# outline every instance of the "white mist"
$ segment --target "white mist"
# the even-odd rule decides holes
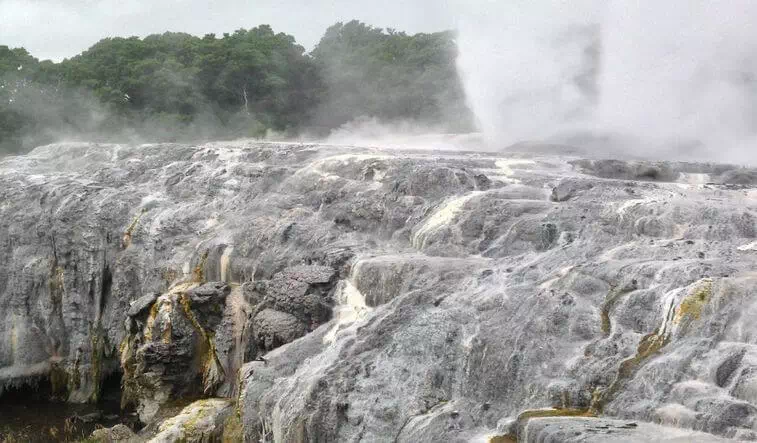
[[[457,4],[460,55],[458,63],[470,105],[489,141],[499,147],[525,140],[553,140],[572,133],[610,134],[640,140],[635,146],[639,154],[683,156],[691,146],[704,146],[706,154],[713,159],[754,161],[751,146],[757,132],[757,20],[757,2],[746,0],[595,1],[497,1],[475,0]]]

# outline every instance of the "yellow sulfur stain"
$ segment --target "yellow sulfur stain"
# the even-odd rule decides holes
[[[639,343],[636,355],[633,356],[621,362],[616,376],[613,382],[604,390],[598,390],[594,392],[590,408],[589,409],[590,413],[595,416],[601,413],[606,403],[611,400],[620,389],[625,381],[631,378],[636,370],[652,356],[663,348],[669,341],[669,337],[656,329],[654,332],[643,337]]]
[[[204,283],[205,279],[204,270],[206,266],[209,254],[209,251],[206,250],[202,255],[198,264],[193,270],[193,281],[196,283]]]
[[[125,249],[131,245],[133,234],[143,214],[147,212],[146,209],[142,209],[134,218],[130,224],[125,231],[122,238],[122,248]]]
[[[517,424],[522,425],[530,419],[539,418],[564,417],[596,417],[596,415],[591,409],[575,408],[546,408],[540,409],[527,410],[520,413],[517,418]],[[509,434],[488,437],[487,443],[514,443],[518,441],[517,435]]]
[[[197,354],[201,360],[201,366],[203,370],[203,380],[204,390],[207,392],[213,388],[215,384],[221,381],[226,377],[222,366],[217,357],[215,346],[212,336],[205,330],[196,318],[191,308],[191,302],[188,295],[182,293],[179,297],[179,301],[184,311],[186,317],[200,334],[203,338],[200,349],[198,350]]]
[[[699,319],[704,307],[710,300],[712,296],[713,284],[712,279],[703,279],[696,289],[681,302],[674,319],[674,323],[678,324],[686,318]]]
[[[545,409],[537,409],[525,411],[518,415],[518,421],[522,421],[534,418],[557,417],[594,417],[597,415],[589,409],[577,408],[549,408]]]

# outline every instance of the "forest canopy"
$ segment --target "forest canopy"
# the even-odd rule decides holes
[[[471,119],[456,69],[456,48],[453,32],[410,35],[353,21],[332,26],[310,54],[289,35],[276,32],[266,25],[219,36],[211,34],[199,37],[183,33],[167,33],[139,38],[105,38],[75,57],[57,63],[37,60],[23,48],[0,47],[0,154],[24,152],[36,146],[64,138],[84,137],[97,141],[149,140],[154,141],[181,141],[263,136],[271,131],[292,136],[304,132],[320,136],[359,117],[372,117],[384,122],[411,121],[451,131],[469,130]]]

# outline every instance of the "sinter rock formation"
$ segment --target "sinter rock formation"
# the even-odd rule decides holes
[[[197,145],[119,145],[65,144],[40,147],[28,155],[0,160],[0,391],[49,381],[54,397],[75,403],[98,400],[106,377],[121,373],[123,407],[133,407],[147,426],[137,436],[122,427],[98,435],[125,435],[131,441],[234,441],[403,441],[686,441],[757,440],[757,297],[757,170],[706,164],[585,159],[555,152],[504,153],[375,149],[321,145],[238,142]]]

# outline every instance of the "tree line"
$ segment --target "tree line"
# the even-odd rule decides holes
[[[228,34],[199,37],[183,33],[167,33],[140,38],[105,38],[75,57],[57,63],[37,60],[23,48],[0,47],[0,153],[17,153],[60,138],[84,136],[91,140],[114,141],[128,140],[181,141],[263,136],[270,131],[290,135],[304,132],[319,136],[356,118],[368,116],[384,122],[411,121],[452,131],[469,130],[471,119],[454,63],[457,55],[453,32],[408,35],[354,21],[331,26],[310,54],[289,35],[275,32],[267,25]]]

